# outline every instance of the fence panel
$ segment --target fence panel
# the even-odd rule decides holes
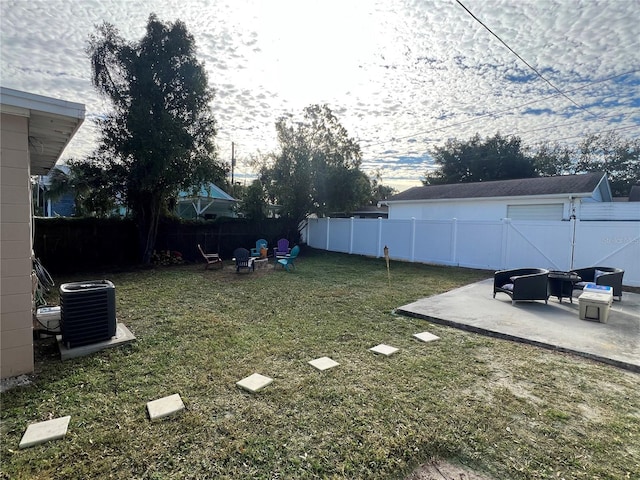
[[[376,219],[354,219],[354,224],[352,248],[352,253],[356,254],[372,256],[378,256],[378,237],[380,221]]]
[[[382,222],[381,243],[378,255],[382,257],[384,245],[389,248],[389,256],[394,259],[411,260],[412,244],[412,220],[387,220]]]
[[[338,218],[336,219],[331,219],[329,241],[329,250],[345,253],[350,253],[350,242],[351,220],[347,218]]]
[[[518,268],[535,267],[566,271],[570,269],[573,222],[561,221],[508,221],[504,224],[508,226],[505,262],[506,268]]]
[[[453,248],[454,240],[455,226],[453,220],[417,220],[415,228],[415,248],[414,261],[418,262],[442,264],[449,265],[453,264],[454,254]]]
[[[587,222],[578,222],[576,226],[576,237],[574,259],[574,268],[580,268],[588,266],[606,266],[622,268],[625,270],[623,281],[625,285],[631,285],[640,286],[640,222],[631,222],[589,221]]]
[[[502,263],[503,235],[503,223],[495,221],[456,221],[457,229],[454,262],[459,265],[471,268],[486,269],[499,269]]]

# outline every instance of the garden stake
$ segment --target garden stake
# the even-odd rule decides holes
[[[390,287],[390,268],[389,250],[387,246],[385,244],[384,251],[384,255],[386,263],[388,275],[388,279],[389,287]]]

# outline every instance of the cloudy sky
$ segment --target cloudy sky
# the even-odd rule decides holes
[[[467,139],[477,132],[482,136],[515,134],[532,146],[544,141],[573,143],[588,134],[617,130],[623,137],[640,137],[640,0],[460,0],[471,12],[547,81],[545,81],[469,14],[456,0],[145,0],[0,0],[0,82],[2,86],[85,104],[88,117],[62,156],[80,158],[94,149],[96,138],[92,120],[110,107],[92,88],[86,48],[88,36],[104,21],[114,24],[127,41],[140,40],[152,11],[164,22],[182,20],[195,38],[198,58],[204,62],[216,97],[212,107],[219,126],[218,144],[221,160],[230,161],[232,141],[236,144],[238,178],[253,175],[247,160],[276,149],[275,121],[284,114],[299,115],[308,104],[327,103],[363,150],[363,169],[370,174],[380,170],[384,183],[401,190],[418,185],[430,163],[429,150],[451,138]]]

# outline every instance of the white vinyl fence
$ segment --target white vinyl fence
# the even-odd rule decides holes
[[[355,218],[323,218],[309,220],[303,234],[307,244],[315,248],[352,254],[381,257],[385,246],[389,247],[389,255],[392,259],[423,263],[429,263],[492,270],[528,267],[537,267],[563,271],[590,266],[605,266],[625,269],[623,284],[630,286],[640,286],[640,221],[512,221],[506,218],[502,221],[420,220],[359,219]]]

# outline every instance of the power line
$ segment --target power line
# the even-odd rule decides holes
[[[455,1],[471,16],[508,49],[512,53],[533,71],[540,78],[561,95],[577,107],[591,115],[596,117],[598,116],[587,109],[576,102],[547,79],[534,67],[531,65],[516,52],[505,42],[486,25],[473,14],[460,0]]]

